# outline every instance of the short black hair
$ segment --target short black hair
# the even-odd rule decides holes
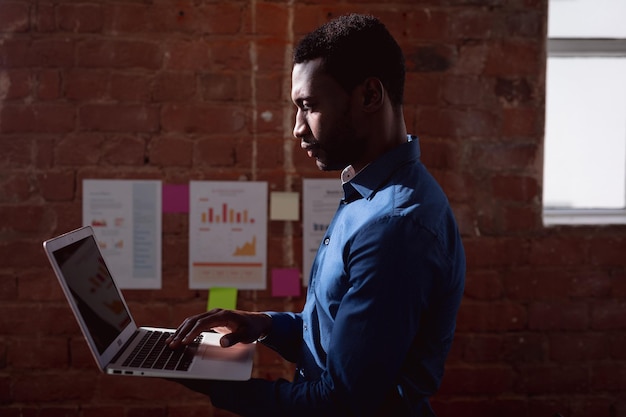
[[[339,83],[346,91],[350,92],[359,84],[369,77],[375,77],[379,79],[387,91],[393,105],[398,106],[403,104],[405,73],[405,58],[399,45],[382,22],[370,15],[352,14],[341,16],[326,23],[301,39],[294,51],[294,65],[322,57],[324,70]]]

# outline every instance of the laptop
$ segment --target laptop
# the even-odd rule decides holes
[[[97,239],[91,226],[86,226],[43,242],[44,249],[97,364],[102,372],[114,375],[225,380],[248,380],[251,376],[255,344],[237,344],[228,348],[222,348],[219,343],[220,335],[213,332],[204,332],[190,345],[172,351],[164,342],[176,329],[156,327],[137,327],[122,294],[111,275],[97,243]]]

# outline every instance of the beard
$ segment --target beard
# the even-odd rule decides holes
[[[325,171],[335,171],[342,170],[353,163],[361,160],[367,149],[367,141],[365,137],[358,134],[353,125],[348,118],[343,118],[344,122],[337,126],[327,133],[322,133],[315,148],[317,155],[315,155],[317,165],[320,170]]]

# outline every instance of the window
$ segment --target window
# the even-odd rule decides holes
[[[548,20],[548,55],[546,81],[546,121],[544,155],[544,221],[545,225],[566,224],[626,224],[626,23],[626,0],[550,0]]]

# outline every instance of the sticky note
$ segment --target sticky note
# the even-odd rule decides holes
[[[207,303],[207,311],[215,308],[230,309],[236,309],[237,295],[238,291],[237,288],[213,287],[209,291]]]
[[[300,280],[300,270],[293,268],[288,268],[284,269],[273,269],[271,274],[272,284],[272,296],[276,297],[293,296],[300,296],[301,289]]]
[[[189,184],[164,184],[162,188],[162,208],[164,213],[189,213]]]
[[[270,197],[270,220],[276,220],[299,221],[299,193],[295,192],[271,192]]]

